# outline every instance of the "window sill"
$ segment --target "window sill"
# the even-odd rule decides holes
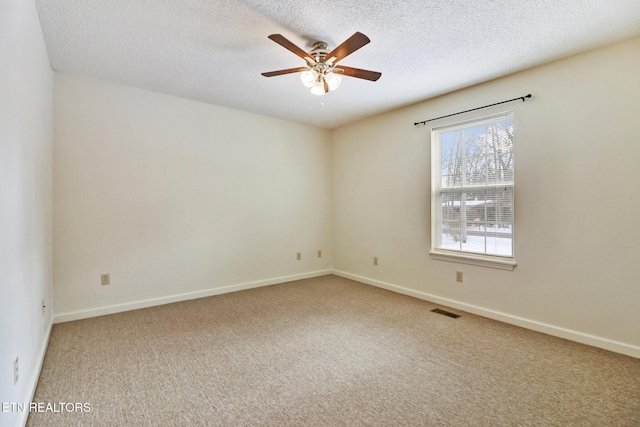
[[[512,271],[517,264],[515,259],[493,257],[463,253],[456,253],[440,251],[430,251],[431,258],[437,260],[462,263],[485,267],[507,270]]]

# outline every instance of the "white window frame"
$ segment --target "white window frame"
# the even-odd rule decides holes
[[[451,190],[442,190],[441,185],[442,172],[441,165],[441,147],[440,134],[449,131],[453,131],[487,123],[503,117],[510,118],[515,122],[513,110],[499,113],[475,118],[459,122],[452,123],[432,128],[431,133],[431,244],[430,254],[432,259],[462,263],[509,270],[513,270],[516,265],[515,254],[515,199],[515,168],[513,183],[500,184],[494,187],[510,187],[512,192],[512,213],[511,256],[488,254],[441,248],[441,210],[439,193],[461,192],[459,193],[487,190],[495,186],[465,186],[459,189]],[[514,143],[514,166],[515,164],[515,141]]]

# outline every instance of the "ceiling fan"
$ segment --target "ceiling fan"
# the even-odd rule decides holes
[[[320,41],[315,43],[310,51],[306,52],[280,34],[273,34],[267,37],[303,59],[307,62],[307,66],[261,73],[266,77],[270,77],[300,72],[303,84],[311,89],[311,93],[318,95],[337,89],[342,80],[341,75],[363,79],[371,81],[376,81],[381,77],[381,73],[372,71],[344,66],[335,66],[338,62],[370,42],[369,38],[358,31],[330,52],[327,48],[327,43]]]

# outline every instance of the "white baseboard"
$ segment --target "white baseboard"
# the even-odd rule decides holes
[[[333,274],[356,281],[438,304],[514,325],[539,332],[607,350],[640,359],[640,347],[635,345],[612,340],[565,328],[497,311],[418,291],[413,290],[342,271],[333,270]]]
[[[332,269],[318,271],[279,277],[217,288],[213,288],[205,290],[179,294],[169,296],[136,301],[119,304],[63,313],[55,314],[54,319],[54,323],[60,323],[111,314],[177,302],[223,294],[298,280],[322,276],[332,274]]]
[[[23,402],[27,404],[33,401],[44,360],[48,346],[53,324],[50,320],[45,338],[41,344],[39,351],[37,355],[36,364],[30,376],[27,387],[27,392]],[[27,410],[19,413],[21,414],[17,425],[24,427],[28,421],[29,411]]]

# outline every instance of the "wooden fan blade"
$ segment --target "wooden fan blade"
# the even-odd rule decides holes
[[[279,34],[273,34],[268,36],[268,38],[279,44],[283,47],[300,57],[304,59],[311,64],[315,64],[315,60],[306,52],[287,39],[283,36]]]
[[[341,70],[343,75],[373,81],[377,81],[381,77],[381,73],[373,71],[343,66],[339,66],[338,69]]]
[[[347,56],[369,43],[370,39],[365,35],[359,32],[357,32],[349,38],[344,42],[328,54],[326,56],[327,60],[331,62],[331,58],[335,58],[332,63],[336,63],[342,59]]]
[[[297,68],[286,69],[269,72],[265,72],[261,73],[262,75],[266,77],[270,77],[293,73],[300,72],[302,72],[308,69],[307,67],[299,67]]]

